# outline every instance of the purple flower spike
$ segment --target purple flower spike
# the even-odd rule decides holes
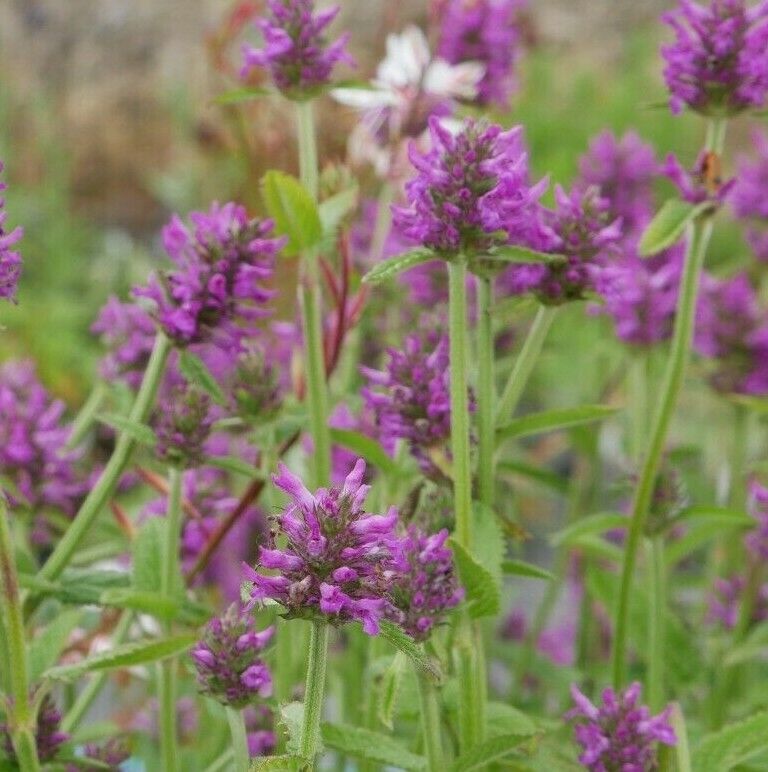
[[[313,0],[266,0],[270,16],[257,22],[264,39],[264,47],[259,50],[247,44],[243,50],[244,59],[241,74],[245,79],[254,68],[268,67],[275,86],[290,98],[305,99],[330,82],[334,67],[341,62],[354,65],[354,60],[346,50],[349,34],[345,33],[332,43],[328,42],[325,33],[327,28],[336,17],[339,10],[337,6],[315,13]]]
[[[660,49],[665,62],[664,77],[670,92],[670,107],[673,113],[680,113],[684,105],[704,115],[725,115],[738,113],[746,109],[758,109],[765,105],[768,92],[768,2],[764,0],[750,7],[745,0],[713,0],[706,6],[689,0],[680,0],[677,10],[662,15],[662,21],[671,27],[676,37],[675,42]]]
[[[358,619],[367,634],[378,634],[380,620],[384,617],[395,572],[399,563],[400,543],[396,535],[397,511],[393,508],[384,516],[369,515],[363,510],[368,488],[362,481],[365,471],[365,462],[359,459],[341,487],[317,490],[313,495],[284,465],[280,465],[279,474],[273,477],[274,483],[291,497],[292,501],[277,519],[270,546],[261,548],[258,569],[277,570],[277,574],[267,575],[245,566],[246,578],[253,583],[251,597],[255,603],[270,598],[284,606],[289,616],[305,618],[322,618],[336,625]],[[275,545],[278,533],[286,538],[285,548],[277,549]]]
[[[403,541],[402,564],[392,591],[394,609],[391,617],[413,638],[420,641],[428,638],[433,628],[442,621],[447,611],[459,604],[464,599],[464,590],[458,584],[454,569],[452,551],[444,545],[450,533],[445,529],[433,535],[427,535],[414,527],[410,527]]]
[[[69,735],[59,729],[62,717],[50,695],[44,695],[38,713],[35,735],[38,757],[41,762],[47,762],[53,760],[59,751],[61,745],[69,740]],[[18,760],[13,746],[10,729],[7,723],[0,723],[0,745],[8,758],[13,761]],[[34,694],[29,697],[34,700]]]
[[[484,66],[485,72],[479,84],[476,102],[481,105],[492,104],[502,108],[507,106],[515,85],[514,68],[519,55],[520,39],[517,17],[523,3],[519,0],[449,0],[439,4],[438,12],[441,26],[437,53],[453,65],[468,62],[479,62]]]
[[[580,763],[591,772],[646,772],[657,768],[656,742],[674,746],[677,740],[669,721],[670,706],[657,716],[651,716],[647,707],[638,704],[641,690],[640,684],[635,682],[619,695],[610,688],[603,690],[602,703],[598,708],[574,684],[570,689],[575,706],[565,717],[575,720],[575,736],[583,751],[579,758]]]
[[[213,420],[211,397],[196,386],[187,385],[174,388],[167,399],[163,399],[160,408],[156,413],[153,423],[157,439],[156,454],[164,462],[182,468],[190,468],[202,465],[206,457],[204,446],[211,432]]]
[[[206,627],[203,636],[190,653],[196,667],[200,691],[214,698],[223,704],[239,708],[251,703],[257,698],[266,698],[272,695],[272,678],[269,669],[261,658],[261,653],[269,643],[274,632],[272,627],[260,632],[255,631],[255,622],[247,611],[233,603],[223,617],[212,619]]]
[[[463,252],[471,257],[493,246],[509,242],[527,243],[538,208],[538,200],[546,183],[529,186],[527,159],[520,126],[505,132],[498,126],[468,120],[457,134],[453,134],[435,117],[431,117],[429,126],[432,148],[424,156],[411,144],[409,156],[417,175],[406,184],[409,207],[393,206],[393,224],[407,237],[447,257]]]
[[[8,214],[4,211],[5,201],[1,194],[8,186],[0,180],[0,298],[15,302],[18,282],[21,271],[22,259],[18,252],[13,250],[14,245],[20,240],[23,234],[22,228],[17,227],[7,233],[5,229],[5,221]],[[4,170],[4,165],[0,160],[0,173]]]
[[[273,292],[263,287],[263,282],[271,278],[275,256],[283,243],[281,239],[271,238],[272,222],[268,220],[249,219],[244,207],[234,203],[221,205],[214,203],[208,212],[192,212],[189,227],[175,215],[163,231],[163,242],[166,250],[176,267],[174,271],[154,275],[147,287],[134,289],[134,295],[151,299],[156,305],[155,316],[162,329],[179,347],[211,340],[227,348],[239,345],[254,323],[269,314],[264,305],[273,297]]]
[[[753,133],[753,144],[758,155],[754,158],[741,158],[733,190],[729,200],[737,217],[747,225],[746,237],[758,260],[768,263],[768,134],[762,131]]]

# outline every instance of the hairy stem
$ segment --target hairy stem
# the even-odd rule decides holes
[[[647,698],[650,709],[654,713],[662,709],[665,703],[664,666],[666,659],[665,645],[666,631],[666,571],[664,551],[664,536],[660,534],[647,539],[647,546],[649,573],[649,615],[647,682]]]
[[[418,667],[414,666],[416,674],[419,696],[420,718],[428,772],[443,772],[444,766],[440,720],[440,710],[435,687]]]
[[[234,761],[233,772],[248,772],[250,760],[246,728],[243,713],[242,711],[229,706],[225,707],[225,709],[230,731],[234,756]]]
[[[304,710],[300,741],[300,756],[307,761],[310,769],[314,769],[315,761],[318,750],[320,738],[320,725],[322,714],[326,676],[327,661],[329,638],[329,624],[319,621],[313,621],[311,629],[304,702]]]
[[[495,470],[495,364],[492,316],[493,294],[493,281],[491,277],[478,277],[477,361],[478,367],[477,396],[478,437],[478,464],[477,468],[478,488],[478,499],[489,508],[494,507]]]

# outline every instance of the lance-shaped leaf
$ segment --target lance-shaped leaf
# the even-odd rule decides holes
[[[575,544],[581,537],[602,534],[610,530],[625,528],[629,525],[629,518],[625,514],[613,512],[603,512],[584,517],[569,525],[552,535],[550,540],[554,546]]]
[[[206,466],[214,467],[251,479],[265,479],[264,472],[260,470],[253,465],[236,456],[211,456],[206,459]]]
[[[432,657],[428,656],[416,642],[400,628],[388,621],[380,621],[380,635],[397,649],[410,658],[415,665],[435,682],[439,683],[443,676],[439,663]]]
[[[501,760],[514,752],[519,751],[521,745],[530,739],[530,735],[507,734],[493,737],[472,747],[456,759],[450,767],[450,772],[472,772],[476,770],[488,769],[493,763]]]
[[[556,264],[564,262],[566,258],[561,254],[556,254],[538,251],[521,246],[513,245],[501,245],[490,249],[487,256],[492,259],[507,263],[528,264],[532,263],[551,264]]]
[[[424,248],[413,250],[380,262],[363,277],[362,281],[366,283],[378,283],[389,279],[406,270],[427,262],[438,259],[438,256],[433,252]]]
[[[545,580],[554,580],[555,576],[549,571],[533,564],[517,559],[510,559],[502,561],[502,569],[505,574]]]
[[[207,393],[217,404],[224,405],[226,401],[223,391],[207,366],[200,358],[186,350],[181,352],[179,359],[179,369],[186,380],[190,383],[197,386]]]
[[[500,609],[500,584],[498,578],[479,562],[455,539],[451,539],[450,544],[453,554],[461,585],[464,587],[470,614],[473,618],[496,615]]]
[[[743,721],[731,724],[716,732],[705,736],[694,752],[692,768],[698,772],[727,772],[744,763],[758,754],[768,752],[768,712],[760,712]]]
[[[555,409],[527,415],[513,420],[497,428],[497,441],[501,442],[513,438],[519,438],[548,432],[568,429],[577,426],[603,420],[615,414],[620,408],[603,405],[584,405],[575,407]]]
[[[157,440],[154,432],[148,425],[132,421],[125,417],[110,413],[104,413],[97,416],[96,420],[112,428],[118,432],[123,433],[127,435],[140,444],[152,447],[156,444]]]
[[[369,463],[377,467],[386,474],[396,474],[398,470],[397,464],[386,452],[378,441],[357,431],[343,429],[331,428],[330,433],[333,442],[351,451]]]
[[[419,772],[427,768],[425,758],[409,751],[388,735],[352,725],[324,723],[321,728],[323,742],[325,746],[348,756],[408,771]]]
[[[312,196],[296,178],[281,171],[273,170],[267,172],[262,181],[263,198],[270,217],[274,220],[277,234],[287,236],[287,243],[283,250],[286,255],[296,255],[303,251],[311,249],[319,243],[323,234],[322,226],[317,206]]]
[[[251,763],[250,768],[250,772],[254,772],[262,770],[268,770],[271,772],[298,772],[301,768],[306,766],[306,760],[298,756],[290,755],[280,755],[276,756],[267,756],[254,759]]]
[[[389,729],[393,730],[393,719],[406,665],[407,659],[403,651],[398,651],[382,675],[378,685],[377,716],[381,723]]]
[[[228,105],[237,104],[262,98],[262,97],[271,95],[273,93],[270,89],[262,87],[244,87],[242,88],[234,89],[221,94],[214,98],[215,104]]]
[[[688,224],[692,222],[699,216],[713,207],[709,201],[695,205],[678,199],[671,199],[666,201],[643,232],[639,244],[639,254],[644,257],[650,257],[675,244],[682,236]]]
[[[324,233],[328,236],[335,233],[345,216],[351,212],[356,206],[359,192],[357,185],[353,185],[327,198],[318,205],[318,210]]]

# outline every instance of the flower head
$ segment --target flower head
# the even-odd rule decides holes
[[[271,639],[275,629],[271,627],[257,633],[253,618],[247,611],[233,604],[222,617],[213,618],[206,627],[201,639],[192,649],[191,656],[195,663],[200,690],[223,704],[241,708],[259,697],[266,698],[272,695],[272,675],[260,655]]]
[[[59,752],[61,746],[69,739],[69,735],[59,729],[62,717],[51,697],[47,694],[43,697],[37,716],[37,725],[35,731],[35,739],[38,757],[41,762],[47,762],[53,760]],[[8,758],[14,761],[18,760],[14,749],[9,726],[5,723],[0,723],[0,739],[4,751]]]
[[[241,76],[246,78],[253,68],[268,68],[275,86],[290,98],[305,99],[330,82],[334,67],[341,61],[354,66],[354,61],[346,49],[350,34],[346,33],[330,44],[326,36],[326,29],[339,13],[339,7],[335,6],[316,13],[313,0],[266,0],[270,16],[259,20],[257,24],[264,38],[264,48],[258,49],[248,45],[244,46],[243,53],[244,58]]]
[[[601,707],[594,705],[574,684],[570,689],[575,706],[566,716],[575,721],[575,736],[583,751],[578,760],[591,772],[646,772],[657,767],[656,742],[668,745],[676,745],[676,736],[669,722],[669,707],[657,716],[651,716],[647,707],[638,704],[641,688],[640,683],[633,683],[623,692],[618,694],[611,688],[603,690]]]
[[[208,212],[193,212],[190,216],[191,227],[187,226],[175,215],[162,232],[165,249],[176,266],[176,270],[153,275],[148,287],[135,289],[135,295],[150,298],[156,305],[155,316],[162,329],[177,345],[184,346],[209,340],[220,341],[225,348],[236,347],[253,323],[267,315],[265,304],[274,294],[261,285],[272,276],[274,259],[283,241],[271,237],[272,223],[268,220],[249,219],[245,208],[232,202],[223,205],[213,204]]]
[[[746,0],[711,0],[707,6],[690,0],[680,0],[678,8],[662,15],[662,21],[671,27],[675,34],[675,42],[661,47],[662,55],[665,61],[664,77],[670,92],[670,109],[678,114],[684,105],[704,115],[725,115],[762,107],[768,94],[768,2],[762,0],[750,8]]]
[[[484,66],[484,74],[479,84],[476,102],[481,105],[494,104],[502,108],[507,106],[515,84],[514,68],[519,55],[520,37],[517,21],[517,16],[522,4],[521,0],[448,0],[439,7],[440,31],[438,54],[455,66],[465,62],[478,62]]]
[[[432,147],[424,156],[411,146],[410,158],[417,175],[406,184],[409,207],[393,206],[394,224],[409,238],[448,257],[461,252],[474,255],[496,245],[510,242],[522,243],[529,235],[543,185],[529,186],[527,156],[524,148],[520,126],[504,133],[499,126],[467,121],[458,133],[453,134],[435,118],[431,118],[429,124]]]
[[[254,603],[270,598],[284,606],[291,617],[321,617],[334,624],[358,620],[367,634],[378,634],[380,621],[388,606],[388,596],[398,562],[400,543],[395,532],[398,515],[393,507],[385,516],[365,513],[364,504],[369,487],[362,484],[366,466],[360,458],[341,486],[318,490],[313,494],[283,464],[272,481],[293,500],[278,518],[270,547],[261,547],[258,568],[278,571],[276,575],[267,575],[245,566],[246,576],[253,584],[251,596]],[[279,550],[274,544],[278,533],[286,539],[285,547]]]
[[[444,545],[450,534],[445,529],[430,536],[412,525],[403,540],[401,562],[392,591],[393,617],[408,634],[416,640],[425,640],[435,626],[442,621],[447,611],[459,604],[464,596],[464,591],[459,585],[455,574],[452,551]]]
[[[235,412],[246,420],[266,420],[275,415],[282,402],[282,391],[279,369],[269,357],[266,350],[252,346],[239,356],[233,372],[230,376],[227,384]]]
[[[164,462],[183,468],[187,468],[201,465],[205,459],[204,445],[210,435],[213,421],[211,397],[200,388],[187,384],[172,389],[167,399],[163,399],[153,421],[157,439],[156,454]]]
[[[5,221],[8,214],[4,211],[5,201],[1,194],[8,186],[0,180],[0,298],[15,302],[18,282],[21,271],[22,259],[18,252],[13,250],[14,245],[21,239],[23,232],[22,227],[17,227],[7,233],[5,229]],[[0,161],[0,174],[5,166]]]
[[[756,158],[741,158],[738,170],[729,200],[737,217],[747,225],[746,237],[756,256],[762,262],[768,262],[768,133],[756,131],[753,135],[753,144],[757,152]]]

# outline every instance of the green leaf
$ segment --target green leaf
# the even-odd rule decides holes
[[[343,754],[355,758],[370,761],[404,770],[418,772],[426,769],[426,759],[409,751],[388,735],[351,725],[324,723],[321,728],[323,741],[326,746]]]
[[[521,263],[525,264],[536,263],[550,264],[557,263],[561,263],[565,261],[565,256],[561,254],[555,254],[542,252],[530,249],[522,246],[510,245],[505,245],[492,248],[489,252],[489,257],[509,263]]]
[[[389,729],[393,730],[393,718],[407,661],[406,657],[402,651],[397,651],[390,664],[383,673],[378,685],[377,716],[381,723]]]
[[[351,451],[369,463],[377,467],[386,474],[397,474],[398,468],[396,463],[376,440],[356,431],[343,429],[331,428],[330,433],[333,442]]]
[[[414,640],[398,627],[389,621],[380,621],[380,635],[397,649],[410,658],[414,664],[435,682],[439,683],[443,676],[439,663],[433,658],[428,656]]]
[[[682,236],[688,224],[713,206],[708,201],[695,205],[676,199],[670,199],[665,202],[646,228],[641,237],[639,245],[639,254],[644,257],[650,257],[675,244]]]
[[[236,104],[261,98],[272,94],[271,90],[263,87],[245,87],[228,91],[215,97],[213,101],[217,104],[227,105]]]
[[[163,518],[151,517],[140,528],[133,545],[133,585],[135,589],[153,592],[161,585],[161,579],[163,560],[163,546],[165,538],[165,531]]]
[[[520,745],[530,738],[530,735],[507,734],[493,737],[472,747],[467,751],[459,756],[450,767],[451,772],[471,772],[475,770],[488,769],[493,762],[499,761],[513,752],[518,751]]]
[[[755,519],[744,511],[727,507],[707,506],[692,506],[684,509],[675,517],[675,521],[687,521],[693,524],[711,523],[728,528],[753,528],[756,523]]]
[[[530,717],[518,709],[505,703],[492,701],[487,704],[486,712],[489,734],[493,736],[500,735],[510,735],[529,736],[536,733],[536,726]]]
[[[761,623],[752,630],[744,641],[740,644],[730,648],[724,658],[724,664],[729,667],[738,664],[758,659],[764,659],[768,653],[768,623]]]
[[[43,673],[43,678],[69,681],[74,680],[89,672],[110,670],[155,662],[183,653],[198,640],[197,634],[184,634],[162,639],[152,639],[124,644],[113,649],[93,655],[73,664],[50,668]]]
[[[476,561],[474,557],[458,542],[454,539],[450,539],[450,545],[453,551],[454,559],[461,583],[465,590],[470,615],[474,618],[493,616],[499,613],[500,607],[500,586],[496,577],[485,567]]]
[[[359,190],[357,185],[353,185],[320,202],[318,209],[319,215],[325,235],[332,235],[336,232],[344,217],[354,210],[358,199]]]
[[[584,517],[569,525],[552,535],[550,541],[555,546],[572,544],[585,535],[598,535],[610,530],[628,527],[629,519],[627,515],[621,513],[603,512]]]
[[[561,408],[530,414],[513,420],[497,429],[497,441],[501,441],[571,428],[577,426],[603,420],[617,413],[621,409],[604,405],[583,405],[578,407]]]
[[[228,472],[243,476],[249,479],[265,479],[264,473],[253,465],[235,456],[211,456],[206,459],[206,465],[221,469]]]
[[[60,578],[58,582],[48,582],[32,575],[20,574],[19,579],[20,585],[35,595],[55,598],[63,603],[74,605],[81,605],[98,604],[101,595],[105,589],[128,586],[129,580],[128,575],[122,572],[114,571],[87,571],[72,569],[68,569]]]
[[[123,589],[113,589],[103,592],[99,601],[100,605],[128,609],[149,614],[165,621],[169,621],[177,617],[181,606],[175,599],[162,595],[156,591],[140,590],[125,588]]]
[[[151,447],[156,445],[157,440],[154,432],[148,425],[132,421],[125,417],[110,413],[104,413],[96,416],[96,420],[114,429],[116,432],[126,434],[138,443]]]
[[[362,281],[366,283],[378,283],[391,278],[400,273],[421,264],[439,259],[435,253],[426,249],[416,249],[380,262],[363,277]]]
[[[250,767],[251,772],[262,770],[270,770],[270,772],[296,772],[307,762],[298,756],[290,755],[279,755],[262,757],[252,760]]]
[[[755,523],[754,519],[742,513],[734,517],[712,511],[709,515],[701,515],[697,518],[689,519],[689,530],[679,539],[669,543],[665,551],[665,559],[668,565],[673,566],[681,560],[687,557],[710,541],[723,535],[726,531],[743,529],[753,527]]]
[[[191,384],[197,386],[208,394],[217,404],[223,405],[227,402],[224,394],[214,376],[204,362],[198,357],[187,350],[183,350],[179,357],[179,369],[186,380]]]
[[[479,501],[473,501],[472,506],[474,537],[473,546],[473,556],[476,561],[486,568],[495,579],[500,591],[502,580],[502,564],[506,550],[505,539],[498,519],[495,513],[491,508]]]
[[[504,574],[549,580],[555,580],[554,574],[549,571],[528,562],[516,559],[503,560],[502,567]]]
[[[287,236],[288,240],[283,252],[287,255],[296,255],[317,245],[321,240],[323,233],[319,212],[312,196],[296,178],[277,170],[272,170],[266,173],[262,181],[263,196],[268,213],[275,223],[277,234]]]
[[[286,748],[289,754],[300,755],[300,744],[303,719],[304,707],[302,703],[295,701],[281,706],[280,711],[280,722],[285,729],[288,737]]]
[[[505,460],[498,463],[497,468],[503,472],[507,472],[521,476],[552,490],[560,494],[567,493],[569,486],[568,480],[555,472],[548,469],[536,466],[521,461]]]
[[[757,754],[768,751],[768,712],[761,712],[741,722],[731,724],[716,732],[706,735],[694,752],[692,768],[698,772],[727,772]]]
[[[591,535],[585,535],[573,540],[569,546],[578,548],[593,557],[609,560],[620,564],[623,558],[623,553],[622,549],[600,537]]]
[[[82,616],[82,610],[67,610],[59,612],[43,630],[36,633],[29,647],[29,678],[32,682],[37,681],[42,673],[55,664],[67,643],[72,632],[78,625]]]

